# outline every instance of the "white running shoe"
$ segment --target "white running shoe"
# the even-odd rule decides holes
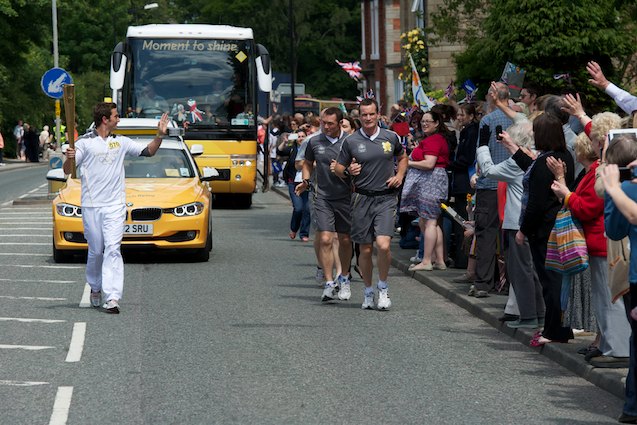
[[[103,309],[105,309],[107,313],[114,314],[118,314],[120,313],[118,301],[116,300],[109,300],[108,302],[103,305]]]
[[[338,298],[345,301],[350,299],[351,295],[351,291],[350,282],[348,278],[346,281],[340,283],[340,290],[338,293]]]
[[[379,289],[379,293],[377,307],[378,310],[388,310],[391,306],[391,301],[388,295],[388,290],[387,288],[383,290]]]
[[[410,260],[411,263],[417,263],[415,264],[422,262],[422,258],[417,255],[410,258]]]
[[[90,296],[90,302],[92,307],[97,308],[101,306],[102,302],[102,295],[101,291],[95,292],[94,293],[91,289]]]
[[[374,294],[372,293],[369,295],[365,294],[364,301],[361,307],[363,309],[373,309],[374,307]]]
[[[326,283],[324,291],[323,290],[321,301],[324,302],[331,301],[335,299],[336,297],[335,285],[330,285]]]

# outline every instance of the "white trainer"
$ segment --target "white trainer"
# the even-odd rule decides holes
[[[414,256],[410,258],[410,260],[411,263],[417,263],[415,264],[422,262],[422,258],[417,255]]]
[[[363,309],[373,309],[374,307],[374,294],[372,293],[369,295],[365,294],[364,301],[361,307]]]
[[[351,297],[351,292],[350,281],[348,280],[346,281],[341,283],[340,286],[340,290],[338,294],[338,298],[345,301],[350,299]]]
[[[377,307],[378,310],[388,310],[391,306],[391,301],[388,295],[388,290],[387,288],[383,290],[379,289],[379,293]]]
[[[324,302],[331,301],[335,299],[336,297],[335,285],[331,285],[326,283],[324,291],[323,290],[321,301]]]

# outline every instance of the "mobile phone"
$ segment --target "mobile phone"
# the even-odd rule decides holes
[[[288,135],[288,140],[298,140],[299,137],[297,133],[292,133]]]
[[[501,125],[497,125],[496,128],[496,139],[499,141],[503,140],[500,134],[502,133],[503,129]]]
[[[637,177],[637,167],[630,168],[628,167],[618,167],[619,169],[619,173],[620,181],[624,181],[636,179]]]

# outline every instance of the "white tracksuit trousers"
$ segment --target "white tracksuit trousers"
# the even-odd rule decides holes
[[[105,301],[122,299],[124,272],[123,260],[120,249],[122,240],[126,215],[126,209],[125,205],[104,207],[82,207],[82,217],[85,237],[88,243],[88,252],[86,270],[86,279],[93,292],[102,291],[102,299]]]

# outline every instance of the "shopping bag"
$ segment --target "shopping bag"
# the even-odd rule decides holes
[[[572,217],[570,211],[566,208],[562,208],[558,213],[547,244],[547,253],[545,261],[545,266],[547,270],[551,270],[559,272],[565,275],[570,275],[578,273],[584,270],[588,267],[588,255],[583,231],[578,221]]]

